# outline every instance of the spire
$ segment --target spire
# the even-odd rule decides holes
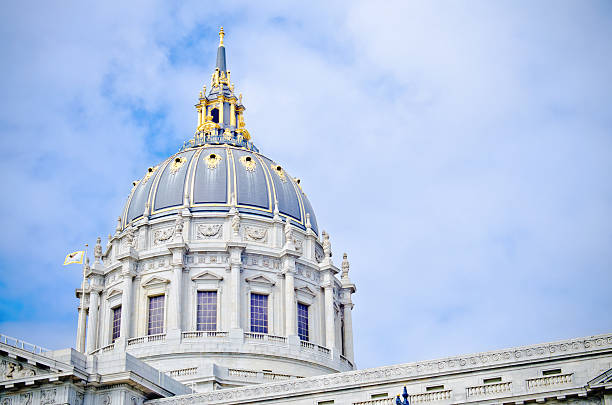
[[[216,67],[221,72],[226,72],[226,58],[224,42],[224,38],[225,34],[223,28],[224,27],[221,27],[219,33],[220,40],[218,50],[217,52]]]
[[[226,53],[224,42],[225,33],[222,26],[219,32],[219,43],[215,69],[212,75],[210,87],[203,86],[199,94],[198,102],[195,106],[197,113],[197,124],[194,137],[183,144],[183,149],[211,144],[228,144],[259,152],[252,142],[250,134],[246,127],[244,116],[245,107],[242,102],[242,94],[237,98],[234,85],[231,81],[231,73],[227,70]]]

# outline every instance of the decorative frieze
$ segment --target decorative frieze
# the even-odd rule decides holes
[[[222,224],[198,224],[196,227],[196,239],[214,239],[222,237]]]
[[[249,241],[257,242],[262,243],[267,243],[267,233],[268,235],[267,228],[249,225],[244,227],[245,239]]]
[[[170,228],[160,229],[153,232],[153,245],[156,246],[163,244],[171,240],[174,235],[175,229],[175,227],[168,227]]]

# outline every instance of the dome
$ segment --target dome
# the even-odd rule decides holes
[[[146,174],[141,180],[135,181],[121,218],[121,227],[124,228],[133,222],[144,218],[153,219],[175,214],[180,209],[187,207],[192,212],[228,212],[234,199],[239,212],[273,218],[276,203],[280,216],[284,218],[289,217],[294,225],[305,229],[308,215],[313,231],[318,234],[317,222],[311,204],[300,186],[300,180],[290,176],[280,164],[247,147],[228,143],[210,144],[206,143],[200,146],[193,141],[177,153],[156,166],[148,168]]]

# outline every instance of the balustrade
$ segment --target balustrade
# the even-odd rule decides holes
[[[546,387],[554,385],[568,384],[572,382],[573,374],[569,373],[570,374],[560,374],[547,376],[536,378],[526,380],[528,389],[534,389],[542,387]]]
[[[498,383],[488,384],[466,388],[468,397],[488,395],[503,393],[511,391],[511,382],[502,382]]]

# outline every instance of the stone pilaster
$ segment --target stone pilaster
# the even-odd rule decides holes
[[[297,320],[296,310],[295,287],[295,260],[299,255],[294,250],[290,250],[285,249],[281,254],[282,265],[285,278],[285,289],[284,293],[285,297],[285,332],[286,336],[290,336],[297,335],[297,326],[296,328]]]
[[[78,320],[76,342],[76,350],[83,353],[85,352],[85,333],[86,315],[86,311],[84,307],[85,299],[84,294],[82,289],[79,290],[80,296],[80,303],[78,309]]]
[[[352,327],[352,313],[353,303],[346,303],[343,305],[344,317],[344,337],[343,344],[345,356],[352,362],[354,361],[353,336]]]
[[[241,259],[242,253],[246,245],[245,243],[233,242],[229,242],[227,248],[229,252],[230,270],[230,284],[231,304],[230,308],[231,316],[230,329],[242,329],[241,318],[241,291],[242,287],[241,278],[241,271],[242,263]]]
[[[167,245],[172,254],[172,270],[168,301],[167,324],[167,332],[169,337],[180,338],[180,332],[183,330],[181,322],[183,311],[182,304],[182,300],[184,257],[186,250],[186,245],[184,241],[181,228],[181,233],[175,234],[175,241]],[[178,230],[174,232],[180,232]]]
[[[324,287],[324,298],[325,306],[324,310],[325,314],[325,329],[326,333],[325,346],[330,349],[335,349],[335,322],[334,317],[335,313],[334,308],[333,285],[330,281]]]
[[[99,323],[99,305],[100,293],[101,289],[98,287],[94,287],[90,289],[89,316],[87,324],[87,332],[86,353],[90,353],[97,348],[98,327]]]

